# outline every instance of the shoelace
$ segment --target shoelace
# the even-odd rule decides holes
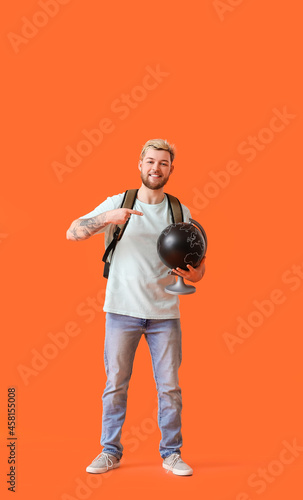
[[[102,453],[98,455],[97,459],[99,459],[99,457],[104,456],[105,458],[107,470],[109,469],[109,467],[113,466],[113,462],[110,458],[108,454],[104,452],[102,452]]]
[[[173,469],[179,460],[181,460],[181,456],[178,454],[176,454],[172,461],[173,462],[169,465],[169,469],[166,471],[167,473],[173,470]]]

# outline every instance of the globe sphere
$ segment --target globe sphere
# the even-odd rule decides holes
[[[193,267],[199,266],[206,252],[207,244],[207,240],[205,232],[202,227],[197,223],[200,229],[198,229],[193,223],[175,223],[166,227],[161,233],[157,241],[157,248],[158,254],[162,262],[168,267],[172,269],[178,267],[184,270],[188,270],[187,265],[189,264]]]

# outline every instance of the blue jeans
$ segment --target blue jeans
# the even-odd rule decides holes
[[[182,445],[181,420],[182,400],[178,377],[178,370],[181,363],[181,331],[179,319],[142,319],[118,314],[106,313],[106,333],[105,338],[104,361],[107,378],[106,386],[102,397],[103,405],[102,428],[101,444],[104,452],[110,453],[119,458],[122,458],[123,447],[120,440],[122,429],[126,414],[127,398],[127,393],[132,372],[135,353],[143,333],[148,344],[152,360],[153,372],[158,395],[158,424],[161,431],[160,452],[161,457],[165,458],[173,453],[179,453]]]

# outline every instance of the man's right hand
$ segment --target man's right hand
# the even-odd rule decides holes
[[[109,211],[106,212],[105,219],[106,223],[111,223],[117,225],[123,224],[127,222],[127,221],[131,216],[132,214],[142,216],[143,214],[142,212],[126,208],[120,208]]]

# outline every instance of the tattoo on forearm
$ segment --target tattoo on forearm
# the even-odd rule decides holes
[[[75,226],[72,230],[71,228],[70,231],[72,234],[75,240],[77,240],[77,241],[82,239],[82,238],[78,236],[77,231]]]
[[[73,237],[72,239],[79,241],[88,238],[97,232],[101,229],[109,224],[109,222],[106,222],[106,211],[94,217],[86,219],[78,219],[72,223],[71,227],[68,230]]]
[[[76,237],[77,234],[77,239],[79,239],[79,228],[81,228],[81,237],[85,236],[83,237],[87,238],[94,234],[101,229],[107,225],[105,222],[105,213],[103,213],[99,215],[98,216],[86,219],[81,219],[80,218],[79,223],[75,228],[73,233]]]

